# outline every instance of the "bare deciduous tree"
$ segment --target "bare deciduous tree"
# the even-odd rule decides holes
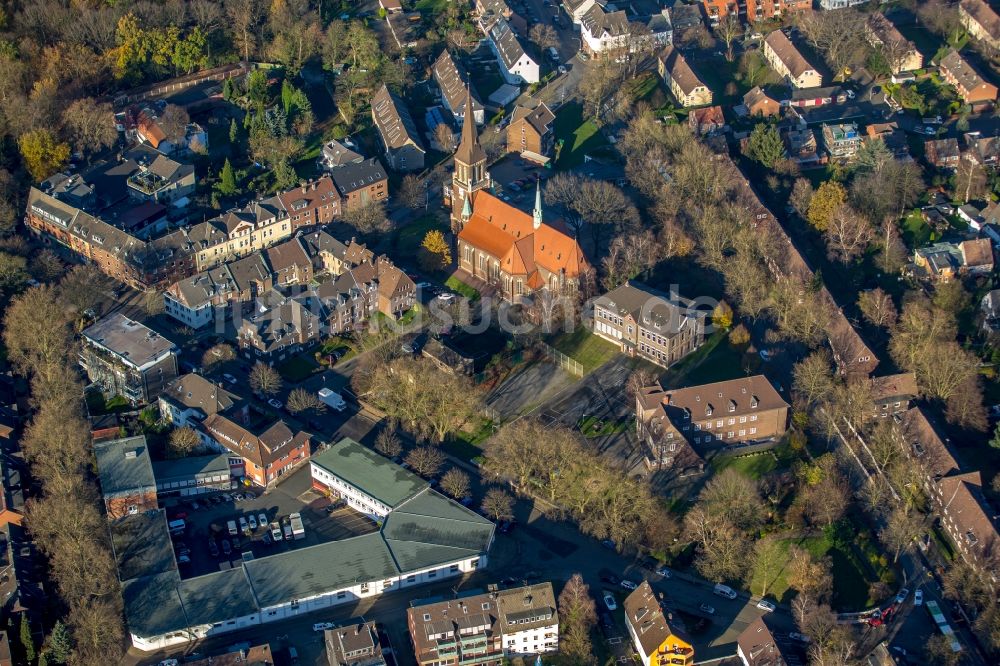
[[[398,193],[399,200],[407,207],[411,209],[417,209],[425,205],[426,199],[426,191],[422,182],[415,174],[407,174],[403,179],[400,185]]]
[[[725,43],[726,47],[726,60],[730,62],[734,61],[733,44],[743,33],[743,27],[738,17],[732,13],[728,13],[718,24],[714,29],[715,35]]]
[[[206,372],[215,365],[230,361],[236,358],[236,353],[232,345],[225,343],[219,343],[206,350],[202,357],[202,367]]]
[[[847,264],[861,256],[865,251],[872,240],[874,235],[874,230],[869,222],[855,211],[846,205],[842,205],[832,215],[824,232],[827,248],[827,253],[830,259]]]
[[[559,40],[555,30],[551,25],[544,23],[537,23],[530,28],[529,33],[529,40],[537,46],[541,52],[545,52],[551,47],[558,47]]]
[[[562,626],[560,634],[560,652],[574,664],[589,665],[596,663],[590,637],[590,633],[597,620],[596,606],[580,573],[574,573],[561,592],[558,599],[558,609]]]
[[[441,477],[441,487],[443,491],[452,497],[460,500],[470,496],[470,479],[469,475],[457,468],[452,467]]]
[[[434,133],[434,137],[437,142],[445,152],[451,152],[455,146],[455,139],[453,129],[446,123],[439,123],[435,128]]]
[[[167,448],[167,457],[175,459],[189,456],[201,446],[201,439],[197,432],[189,427],[183,427],[172,430],[170,436]]]
[[[482,504],[483,510],[497,522],[509,520],[513,519],[513,498],[510,494],[503,490],[498,488],[491,488],[484,497]]]
[[[444,454],[435,447],[427,446],[423,446],[412,450],[406,456],[405,461],[414,472],[424,477],[431,477],[437,474],[444,462],[445,458]]]
[[[251,388],[256,392],[268,396],[274,395],[280,390],[282,383],[281,377],[275,369],[265,363],[257,362],[252,368],[249,374],[249,380]]]
[[[834,74],[834,80],[844,80],[848,67],[863,58],[864,46],[864,15],[852,8],[835,12],[820,12],[812,11],[802,16],[799,26],[809,42],[821,52]]]
[[[898,315],[897,310],[891,296],[879,287],[870,290],[862,291],[858,298],[858,306],[865,318],[872,324],[880,328],[891,329],[895,326]]]
[[[319,398],[315,392],[309,391],[301,387],[297,387],[290,392],[286,403],[286,407],[290,413],[296,414],[307,411],[320,412],[325,411],[326,405]]]
[[[390,458],[394,458],[402,453],[402,445],[400,440],[394,429],[387,426],[380,431],[376,437],[375,444],[375,449],[384,456]]]

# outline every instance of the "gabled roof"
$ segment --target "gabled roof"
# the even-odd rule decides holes
[[[282,207],[286,213],[291,214],[299,210],[314,209],[330,203],[339,201],[340,199],[333,181],[329,175],[325,175],[316,179],[303,183],[298,187],[292,188],[278,194],[277,197]]]
[[[345,438],[311,458],[312,464],[320,467],[335,475],[369,496],[381,502],[390,508],[394,508],[429,486],[426,481],[368,448],[349,438]]]
[[[948,71],[951,75],[965,91],[970,92],[983,85],[995,87],[984,79],[969,63],[958,51],[953,49],[944,57],[940,61],[939,66]]]
[[[897,374],[871,378],[873,398],[876,402],[901,398],[909,400],[919,395],[919,391],[915,375],[911,371]]]
[[[628,19],[625,10],[611,12],[607,12],[603,7],[595,3],[581,18],[580,22],[584,30],[594,37],[599,38],[606,34],[610,37],[618,37],[628,34]]]
[[[926,470],[931,477],[938,478],[947,476],[958,472],[961,468],[950,447],[941,437],[928,419],[923,410],[918,407],[913,407],[904,413],[900,421],[901,434],[907,446],[908,453],[914,457]]]
[[[748,377],[689,387],[667,390],[660,395],[660,399],[670,406],[688,410],[694,420],[704,419],[710,407],[713,414],[729,416],[761,412],[788,407],[788,405],[764,375],[756,375]]]
[[[758,617],[746,627],[737,638],[739,652],[747,666],[798,666],[806,663],[800,651],[796,647],[791,640],[782,635],[782,639],[778,640],[767,625],[764,617]]]
[[[970,472],[963,474],[946,477],[940,480],[941,501],[948,517],[953,523],[962,547],[973,552],[978,558],[985,559],[996,554],[1000,541],[992,507],[988,503],[982,491],[982,484],[979,472]]]
[[[627,596],[623,603],[626,619],[642,649],[644,662],[660,648],[670,637],[675,637],[690,645],[690,640],[678,622],[674,622],[666,616],[657,596],[647,581],[643,582]]]
[[[797,78],[807,71],[817,71],[801,54],[797,48],[781,30],[774,30],[767,37],[765,41],[778,58],[789,70],[793,78]]]
[[[521,106],[516,106],[512,115],[511,125],[522,119],[533,127],[539,135],[544,135],[551,129],[551,125],[555,118],[554,114],[545,103],[540,103],[535,108],[531,109]]]
[[[387,178],[385,169],[376,157],[358,162],[344,165],[334,170],[331,176],[340,194],[346,196],[356,191],[364,189]]]
[[[673,337],[686,328],[697,327],[699,318],[705,317],[693,308],[693,302],[677,294],[670,295],[650,288],[638,282],[629,281],[597,298],[594,304],[624,317],[629,316],[641,326],[666,337]]]
[[[294,266],[307,267],[311,267],[312,263],[300,238],[296,237],[275,246],[270,247],[266,251],[267,258],[271,267],[274,272],[280,272],[288,269]]]
[[[371,100],[371,105],[375,123],[387,148],[391,150],[401,148],[407,145],[411,145],[422,151],[423,149],[416,126],[408,109],[400,98],[388,90],[387,86],[383,85]]]
[[[183,408],[199,410],[203,415],[208,416],[229,409],[241,398],[227,390],[195,373],[191,373],[174,378],[166,387],[160,397]]]
[[[508,71],[513,71],[521,59],[525,57],[532,59],[522,38],[512,30],[508,21],[501,17],[494,22],[489,31],[490,38],[495,45],[503,63]]]
[[[482,111],[483,107],[464,67],[460,67],[448,50],[446,49],[441,54],[433,65],[433,75],[440,89],[449,109],[456,115],[464,115],[467,99],[467,94],[471,92],[473,111]]]
[[[324,161],[328,167],[333,168],[343,166],[347,164],[364,161],[364,157],[359,153],[351,149],[343,142],[331,138],[323,147],[322,152]]]
[[[660,56],[666,71],[670,77],[681,89],[685,95],[690,95],[697,87],[708,87],[697,76],[680,51],[669,45]]]
[[[986,31],[991,39],[1000,39],[1000,17],[994,9],[984,0],[962,0],[960,7],[977,23]]]
[[[963,241],[959,247],[963,257],[965,266],[970,267],[979,267],[993,265],[993,257],[992,244],[988,238],[980,238],[978,239]]]

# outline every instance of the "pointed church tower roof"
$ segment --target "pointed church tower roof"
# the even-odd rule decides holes
[[[486,160],[486,154],[479,144],[475,125],[474,108],[471,93],[471,89],[467,87],[467,92],[461,142],[455,154],[455,161],[470,165],[478,163]]]
[[[534,229],[539,229],[542,223],[543,214],[542,199],[540,188],[540,179],[536,181],[536,193],[535,204],[533,212],[533,225]]]
[[[472,213],[471,200],[471,194],[465,197],[462,212],[462,219],[467,220],[471,217]]]

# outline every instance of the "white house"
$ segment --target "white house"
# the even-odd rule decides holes
[[[498,18],[489,29],[489,44],[497,59],[504,79],[508,84],[537,83],[540,79],[540,70],[538,61],[530,55],[524,40],[512,30],[508,21],[503,18]]]
[[[175,428],[190,427],[197,432],[206,446],[216,450],[221,450],[220,446],[211,435],[201,428],[201,424],[207,417],[228,409],[241,399],[232,393],[197,374],[191,373],[177,377],[167,384],[157,400],[161,418],[164,422],[172,424]]]
[[[629,22],[625,11],[608,12],[599,5],[594,4],[591,8],[581,19],[581,38],[584,51],[590,54],[599,54],[608,50],[621,49],[627,47],[630,34]]]

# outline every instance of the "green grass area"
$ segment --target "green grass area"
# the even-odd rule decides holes
[[[490,419],[482,418],[476,428],[467,431],[463,430],[453,437],[445,441],[442,445],[445,451],[451,455],[470,462],[474,462],[483,454],[482,445],[494,432],[494,422]]]
[[[578,422],[577,427],[585,437],[591,438],[610,435],[623,432],[627,429],[632,420],[626,422],[618,421],[605,421],[595,416],[589,416]]]
[[[480,297],[480,293],[474,288],[464,283],[454,276],[450,276],[445,282],[445,286],[472,301],[477,301]]]
[[[563,169],[575,167],[583,163],[585,154],[608,145],[606,140],[594,121],[583,117],[583,105],[576,101],[565,104],[558,112],[554,123],[556,142],[563,141],[555,166]]]
[[[697,74],[713,93],[713,104],[726,106],[742,103],[742,95],[748,91],[750,87],[741,83],[738,73],[738,60],[729,63],[723,56],[712,56],[693,65]]]
[[[90,390],[85,393],[85,398],[88,409],[88,413],[94,416],[128,411],[132,409],[132,405],[123,396],[115,396],[106,400],[101,392],[96,390]]]
[[[940,37],[933,33],[922,25],[896,25],[904,37],[913,42],[926,61],[930,60],[934,55],[944,44]]]
[[[444,13],[448,4],[448,0],[418,0],[414,5],[414,9],[424,14],[429,14],[433,16],[436,16]]]
[[[713,458],[710,465],[714,473],[718,473],[727,468],[735,469],[745,476],[758,479],[778,468],[778,460],[772,451],[765,451],[760,453],[740,456],[722,455]]]
[[[445,223],[436,215],[430,214],[420,217],[394,231],[393,242],[394,249],[415,253],[422,243],[427,233],[432,230],[447,231]]]
[[[580,326],[571,333],[562,334],[550,342],[551,346],[580,363],[583,367],[584,373],[589,373],[613,358],[618,352],[618,348],[613,344],[594,334],[584,327]]]
[[[278,372],[285,381],[292,383],[297,383],[302,381],[319,369],[306,352],[302,353],[284,362],[277,367]]]
[[[655,72],[644,72],[627,84],[632,98],[637,101],[644,99],[652,94],[657,88],[661,79]]]
[[[933,231],[923,218],[919,210],[913,210],[903,220],[901,224],[902,234],[905,243],[911,248],[917,248],[925,246],[930,242]]]
[[[690,384],[703,384],[745,376],[743,353],[726,342],[728,331],[716,331],[695,351],[670,368],[660,380],[663,385],[670,388],[684,386]]]

